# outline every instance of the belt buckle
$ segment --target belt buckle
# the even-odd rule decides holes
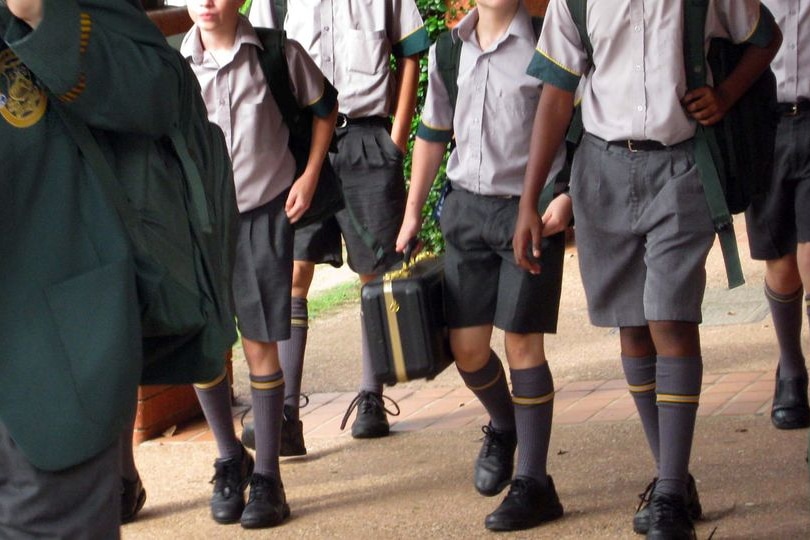
[[[799,113],[799,104],[797,103],[792,103],[791,106],[791,110],[784,114],[787,116],[797,116]]]
[[[345,128],[348,124],[348,118],[347,116],[342,114],[338,114],[337,116],[336,123],[336,127],[339,128]]]
[[[634,145],[634,141],[629,139],[626,141],[628,150],[633,153],[637,153],[639,150]]]

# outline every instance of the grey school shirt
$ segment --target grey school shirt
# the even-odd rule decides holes
[[[188,60],[199,82],[210,120],[222,129],[233,165],[237,204],[242,213],[266,204],[283,192],[293,183],[295,171],[295,161],[288,147],[289,132],[261,69],[258,52],[262,46],[253,28],[246,18],[240,18],[233,48],[227,60],[220,65],[212,55],[204,49],[198,27],[194,26],[185,37],[181,46],[181,52]],[[288,40],[285,49],[293,93],[299,105],[310,107],[315,115],[326,118],[334,107],[336,96],[332,87],[326,83],[323,75],[301,46],[292,40]]]
[[[340,112],[352,118],[374,116],[388,116],[392,114],[395,100],[395,81],[390,68],[390,56],[405,57],[420,53],[428,49],[430,42],[417,6],[413,0],[288,0],[286,18],[283,25],[288,36],[301,43],[329,80],[340,92]],[[259,4],[270,4],[275,0],[254,0],[250,15],[251,22],[256,26],[271,27],[277,22],[266,5],[257,10]]]
[[[771,65],[777,80],[777,97],[780,102],[795,103],[802,100],[810,100],[810,0],[768,0],[763,3],[771,10],[783,34],[783,42]]]
[[[526,73],[524,68],[532,58],[536,39],[530,15],[521,4],[507,31],[485,51],[481,49],[474,30],[478,21],[477,8],[468,13],[452,31],[453,39],[462,41],[458,81],[458,94],[455,113],[437,65],[436,46],[430,48],[428,65],[429,77],[428,90],[417,135],[425,140],[448,143],[455,133],[456,144],[447,163],[447,175],[454,186],[480,195],[521,196],[534,118],[543,83]],[[548,179],[553,179],[562,167],[565,159],[564,147],[560,147]]]
[[[574,92],[581,78],[585,77],[582,100],[583,123],[586,131],[606,140],[654,140],[672,146],[694,136],[696,124],[682,107],[681,100],[686,92],[683,52],[683,3],[675,0],[589,0],[587,7],[587,32],[594,49],[593,64],[589,63],[580,37],[565,0],[550,0],[542,33],[528,72],[549,84]],[[768,45],[772,37],[771,17],[762,11],[759,0],[709,0],[705,34],[706,42],[715,37],[726,38],[736,43],[746,42],[760,46]]]

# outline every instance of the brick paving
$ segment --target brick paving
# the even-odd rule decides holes
[[[426,430],[430,431],[462,428],[468,425],[486,422],[486,411],[467,388],[433,387],[414,389],[392,387],[385,394],[397,402],[401,412],[399,416],[389,416],[392,431],[406,432]],[[612,422],[639,421],[634,405],[622,379],[572,381],[558,388],[555,398],[554,419],[555,424],[575,424],[587,422]],[[769,412],[774,386],[774,372],[747,371],[741,372],[705,374],[698,415],[702,417],[718,416],[763,415]],[[300,410],[306,438],[319,438],[350,437],[350,419],[345,430],[340,431],[340,423],[350,402],[355,396],[354,391],[311,394],[309,405]],[[212,436],[204,421],[200,419],[177,427],[145,444],[182,443],[212,441]],[[234,407],[235,424],[238,432],[242,416],[249,411],[247,406]]]

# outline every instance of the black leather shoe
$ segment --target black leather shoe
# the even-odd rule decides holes
[[[343,429],[353,410],[357,408],[357,414],[351,430],[352,437],[360,439],[386,437],[390,431],[389,424],[386,413],[395,416],[399,415],[399,407],[394,401],[386,397],[396,408],[394,412],[384,407],[384,395],[366,391],[360,391],[350,404],[343,418],[340,428]]]
[[[212,517],[217,523],[226,524],[238,522],[245,506],[244,501],[244,492],[250,480],[254,466],[254,460],[243,447],[241,458],[216,459],[214,464],[215,474],[211,481],[214,485],[212,497],[210,503]]]
[[[652,494],[656,485],[657,479],[656,477],[639,496],[640,501],[635,515],[633,519],[633,531],[639,534],[646,534],[649,529],[650,519],[650,511],[649,507]],[[701,519],[702,515],[702,507],[699,498],[694,477],[690,473],[688,476],[686,502],[687,509],[689,516],[693,522]]]
[[[248,529],[273,527],[282,523],[290,514],[290,509],[287,503],[282,483],[277,479],[259,474],[253,474],[250,483],[250,490],[248,502],[241,515],[241,527]]]
[[[293,408],[285,404],[282,419],[280,445],[280,456],[305,456],[307,452],[304,441],[303,430],[303,425],[301,420],[292,418],[291,412]]]
[[[303,425],[301,420],[292,419],[290,412],[291,407],[285,404],[281,427],[280,450],[279,454],[284,457],[295,456],[303,456],[307,454],[303,434]],[[248,448],[255,450],[255,431],[253,422],[246,422],[243,426],[243,430],[240,438],[243,445]]]
[[[808,406],[808,381],[807,377],[781,379],[779,376],[778,368],[771,414],[771,419],[774,426],[779,429],[795,429],[810,427],[810,406]]]
[[[649,509],[650,515],[649,529],[646,534],[646,540],[697,540],[692,520],[689,515],[684,497],[676,495],[653,493],[650,499]]]
[[[143,508],[146,498],[146,492],[142,484],[140,477],[133,481],[128,480],[122,477],[121,480],[122,484],[121,493],[121,524],[125,524],[131,522],[135,519],[138,512]]]
[[[513,470],[515,449],[517,445],[516,432],[512,431],[498,431],[489,424],[481,428],[484,433],[484,440],[475,464],[474,473],[474,484],[477,491],[484,496],[494,496],[501,492],[511,481]]]
[[[255,433],[254,424],[251,420],[251,422],[245,422],[242,427],[243,428],[240,439],[243,446],[250,449],[255,450]]]
[[[545,522],[560,518],[563,514],[563,507],[560,502],[551,476],[548,476],[547,485],[542,487],[539,482],[533,478],[518,476],[512,482],[509,492],[499,507],[485,518],[485,525],[487,529],[495,531],[513,531],[527,529],[537,526]]]

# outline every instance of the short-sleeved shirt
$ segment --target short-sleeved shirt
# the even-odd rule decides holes
[[[455,132],[456,145],[448,160],[447,175],[454,186],[480,195],[521,195],[535,113],[539,100],[542,83],[525,72],[525,67],[532,58],[536,39],[530,16],[522,3],[506,32],[484,52],[479,45],[475,30],[478,20],[477,8],[468,13],[452,31],[453,39],[462,41],[458,80],[458,93],[455,114],[437,64],[435,45],[430,49],[428,66],[429,84],[417,136],[429,141],[448,142]],[[566,157],[561,147],[551,173],[551,179],[560,170]]]
[[[303,45],[328,79],[340,92],[340,112],[351,118],[374,116],[388,116],[393,113],[395,97],[395,82],[390,69],[390,55],[405,57],[420,53],[428,49],[430,42],[420,14],[413,0],[297,0],[288,4],[284,28],[288,35]],[[257,26],[269,26],[275,22],[267,9],[255,10],[257,2],[270,4],[273,0],[254,0],[249,19]]]
[[[810,100],[810,0],[767,0],[763,2],[772,12],[783,34],[783,42],[771,65],[777,80],[777,98],[780,102],[795,103],[802,100]]]
[[[547,11],[543,30],[529,72],[548,83],[573,93],[582,77],[586,76],[582,99],[583,124],[587,131],[605,140],[654,140],[672,146],[694,136],[696,124],[684,110],[681,101],[687,90],[683,52],[683,2],[671,0],[590,0],[587,5],[586,27],[593,49],[593,63],[589,63],[584,47],[565,0],[551,0]],[[737,43],[747,42],[764,47],[773,39],[770,18],[763,17],[759,0],[709,0],[705,34],[706,42],[715,37],[725,38]]]
[[[286,190],[294,180],[296,165],[288,146],[289,132],[264,76],[258,54],[262,46],[248,19],[240,18],[233,48],[221,66],[211,53],[203,48],[199,27],[193,27],[182,41],[181,52],[189,61],[199,81],[210,121],[218,125],[223,131],[233,165],[237,202],[240,212],[245,212],[265,204]],[[284,49],[289,69],[293,94],[300,105],[310,107],[314,114],[326,118],[334,106],[336,95],[329,91],[323,75],[301,46],[289,39]]]

